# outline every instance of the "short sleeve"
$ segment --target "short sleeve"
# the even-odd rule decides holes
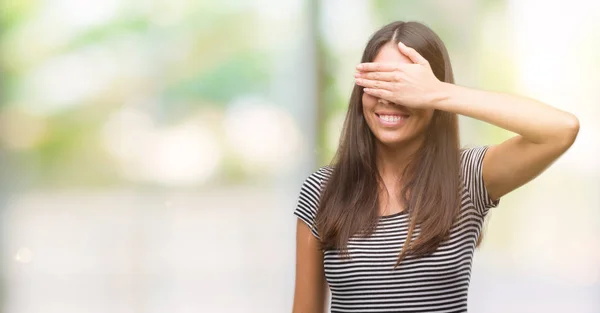
[[[465,187],[471,198],[476,209],[484,216],[485,216],[490,208],[496,207],[499,203],[499,199],[494,200],[490,196],[484,182],[482,174],[484,157],[489,147],[487,146],[477,146],[477,147],[466,149],[461,152],[461,171],[462,177]]]
[[[320,240],[316,225],[316,216],[319,204],[322,186],[322,184],[328,172],[327,168],[324,167],[313,173],[303,182],[294,214],[301,220],[306,223],[315,237]]]

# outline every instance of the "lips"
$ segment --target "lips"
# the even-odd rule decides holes
[[[402,113],[380,112],[376,112],[375,114],[382,125],[388,127],[397,127],[403,125],[410,116],[409,114]]]
[[[379,118],[389,122],[392,122],[397,121],[401,119],[405,119],[408,118],[408,115],[387,115],[377,114]]]
[[[386,111],[380,110],[382,111],[375,111],[375,114],[379,116],[385,115],[392,116],[410,116],[410,114],[406,112],[402,111]]]

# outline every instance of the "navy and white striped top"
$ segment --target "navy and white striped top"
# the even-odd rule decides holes
[[[331,312],[368,312],[372,313],[387,312],[467,312],[467,298],[474,250],[483,225],[485,216],[490,208],[497,206],[499,201],[493,201],[487,192],[482,177],[482,162],[488,146],[481,146],[461,151],[461,173],[463,185],[461,195],[461,204],[460,217],[451,231],[449,239],[443,242],[434,253],[420,258],[407,256],[398,267],[394,269],[400,250],[406,239],[409,222],[405,212],[380,217],[373,235],[369,237],[352,237],[348,243],[349,259],[342,259],[338,250],[328,250],[324,252],[324,272],[331,291]],[[321,190],[329,177],[331,168],[323,167],[308,177],[303,184],[294,214],[308,225],[315,236],[320,239],[315,220]],[[413,236],[418,236],[420,228],[416,227]]]

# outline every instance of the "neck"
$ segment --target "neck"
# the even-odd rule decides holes
[[[385,215],[392,214],[403,210],[403,204],[399,196],[404,184],[402,175],[404,171],[415,156],[418,150],[424,142],[423,138],[418,140],[412,140],[401,146],[385,146],[379,143],[376,151],[378,172],[381,177],[380,186],[379,202],[381,206],[379,209],[379,215]]]
[[[419,138],[397,146],[387,146],[380,143],[377,146],[377,167],[380,175],[388,188],[396,186],[389,186],[387,182],[399,182],[400,179],[404,171],[408,165],[415,156],[417,152],[424,142],[424,138]]]

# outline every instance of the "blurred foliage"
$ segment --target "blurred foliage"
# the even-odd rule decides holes
[[[5,30],[10,27],[19,23],[24,20],[26,20],[35,9],[39,7],[39,3],[34,0],[5,0],[0,2],[0,21],[1,29]]]
[[[254,94],[263,92],[268,88],[269,75],[267,64],[265,64],[266,56],[256,53],[249,53],[231,56],[226,62],[221,62],[189,79],[185,79],[172,85],[167,87],[166,94],[167,100],[180,100],[184,99],[197,98],[222,105],[226,104],[236,97],[243,94]]]
[[[319,81],[318,79],[319,97],[319,102],[321,114],[320,126],[320,130],[318,134],[317,161],[318,164],[329,164],[335,152],[330,149],[327,140],[330,135],[325,126],[328,120],[337,113],[341,111],[346,111],[350,95],[341,94],[336,87],[336,76],[337,68],[341,65],[337,58],[333,55],[321,36],[318,36],[318,42],[320,65],[318,68]]]
[[[98,135],[101,131],[103,126],[102,121],[106,120],[110,112],[110,108],[106,106],[92,106],[81,107],[55,114],[48,119],[48,125],[52,126],[46,136],[46,140],[42,141],[40,145],[31,150],[32,154],[38,156],[34,163],[37,168],[40,180],[44,181],[56,187],[74,185],[100,185],[111,184],[117,182],[116,170],[109,154],[98,143]]]
[[[152,25],[150,20],[144,16],[127,16],[116,20],[107,25],[89,28],[69,41],[62,51],[73,51],[88,46],[108,41],[123,34],[134,34],[138,36],[143,36],[148,34]]]
[[[91,26],[77,32],[65,41],[37,54],[41,59],[15,63],[4,53],[0,63],[3,106],[21,107],[24,103],[19,92],[28,76],[55,58],[69,54],[76,54],[90,47],[98,47],[111,51],[112,58],[120,59],[120,40],[136,45],[137,59],[149,65],[147,77],[117,77],[108,89],[100,94],[92,94],[80,103],[74,103],[60,110],[47,112],[43,117],[46,127],[43,139],[35,147],[10,152],[19,158],[19,166],[28,171],[28,183],[46,185],[100,185],[120,182],[117,164],[103,147],[102,130],[110,114],[128,105],[128,99],[142,88],[156,105],[142,108],[151,113],[154,120],[175,122],[196,112],[200,106],[211,106],[222,109],[236,97],[247,94],[267,94],[270,79],[269,52],[255,42],[257,16],[243,9],[223,11],[219,5],[200,2],[189,5],[190,9],[183,12],[181,18],[169,24],[161,24],[156,21],[156,12],[140,10],[123,10],[107,23]],[[0,46],[4,52],[17,53],[12,46],[7,46],[7,39],[35,41],[36,38],[23,38],[19,30],[25,25],[31,26],[43,10],[52,10],[51,6],[35,1],[10,1],[0,1]],[[43,102],[30,104],[41,108],[47,105]],[[45,30],[40,28],[38,32],[41,36]],[[33,27],[44,27],[40,22]],[[125,69],[131,65],[123,63]]]

